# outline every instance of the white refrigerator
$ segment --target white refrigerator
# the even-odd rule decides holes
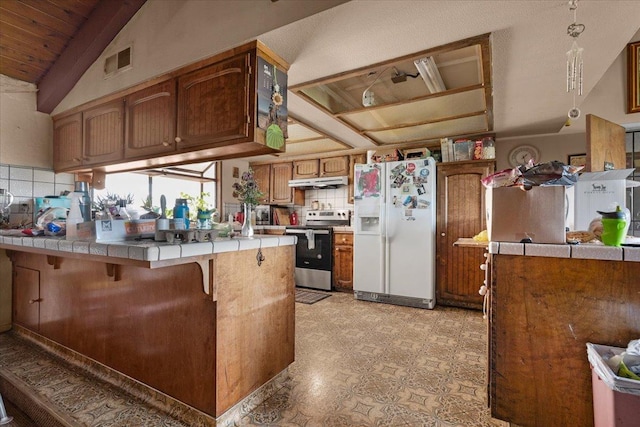
[[[395,162],[354,165],[354,294],[357,299],[432,309],[435,305],[435,286],[436,172],[433,158]]]

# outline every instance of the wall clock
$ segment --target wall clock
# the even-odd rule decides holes
[[[512,167],[516,167],[520,165],[526,164],[532,158],[534,163],[540,162],[540,153],[538,148],[534,146],[530,145],[521,145],[512,149],[509,155],[509,162]]]

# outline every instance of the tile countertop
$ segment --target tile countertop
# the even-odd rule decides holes
[[[185,244],[171,244],[164,242],[156,242],[152,240],[134,241],[100,242],[81,240],[70,241],[60,237],[36,237],[4,235],[0,235],[0,248],[27,251],[51,253],[53,251],[98,256],[121,258],[140,261],[151,262],[175,260],[197,256],[204,256],[219,253],[280,246],[294,245],[296,241],[296,236],[285,236],[257,235],[252,238],[237,237],[231,238],[218,238],[211,242],[196,242]]]
[[[588,259],[612,261],[625,261],[640,262],[640,247],[620,247],[606,246],[600,243],[585,243],[576,245],[564,244],[547,244],[496,242],[493,241],[489,243],[489,253],[493,254],[534,256],[545,257],[565,258]]]

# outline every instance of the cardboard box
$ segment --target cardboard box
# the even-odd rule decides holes
[[[604,211],[613,210],[616,203],[625,209],[626,205],[626,179],[635,169],[620,169],[607,171],[582,173],[574,187],[574,220],[573,229],[578,230],[588,230],[589,225],[592,220],[602,216],[596,212],[599,210]]]
[[[549,186],[545,187],[534,187],[530,190],[525,191],[517,187],[490,188],[486,190],[487,222],[489,241],[514,242],[520,242],[524,239],[529,238],[535,243],[552,243],[561,244],[566,242],[565,220],[566,205],[565,186]]]
[[[129,240],[141,237],[153,237],[155,233],[155,220],[100,220],[81,223],[77,224],[77,235],[79,240],[94,240],[97,242],[120,241]]]

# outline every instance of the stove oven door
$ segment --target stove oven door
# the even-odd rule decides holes
[[[285,234],[296,235],[298,239],[296,247],[296,267],[295,271],[296,281],[296,285],[311,288],[327,290],[331,290],[332,278],[332,235],[330,230],[326,229],[287,229]]]

